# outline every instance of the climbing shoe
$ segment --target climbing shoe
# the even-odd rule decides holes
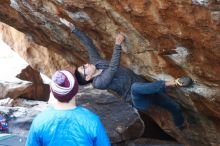
[[[189,77],[184,76],[184,77],[177,78],[175,81],[175,85],[178,87],[186,87],[190,86],[193,82],[191,78]]]

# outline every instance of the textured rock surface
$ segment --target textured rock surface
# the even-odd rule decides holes
[[[25,93],[21,95],[20,96],[27,99],[38,100],[42,100],[47,101],[49,98],[50,88],[49,84],[44,84],[39,72],[33,69],[29,66],[26,67],[26,68],[21,71],[21,73],[16,76],[18,78],[24,80],[29,81],[33,83],[29,88],[28,86],[28,92]]]
[[[137,138],[141,136],[143,134],[144,130],[144,124],[139,115],[137,111],[132,108],[132,106],[127,103],[122,102],[122,100],[110,94],[105,91],[89,88],[88,87],[84,89],[79,92],[83,95],[79,95],[77,99],[77,103],[86,107],[98,114],[100,116],[104,126],[107,130],[108,135],[111,140],[111,143],[117,143],[119,142]]]
[[[219,107],[220,97],[219,93],[220,75],[220,47],[220,0],[128,0],[76,0],[72,1],[66,0],[32,0],[28,1],[22,0],[2,0],[0,7],[0,21],[9,25],[24,33],[22,34],[11,28],[3,24],[0,25],[0,37],[7,43],[25,59],[34,68],[50,76],[57,69],[67,67],[74,65],[78,65],[87,61],[87,54],[84,48],[75,37],[71,34],[67,28],[60,24],[59,17],[63,17],[74,23],[91,37],[98,48],[102,52],[102,56],[108,59],[112,57],[111,56],[115,32],[122,31],[127,35],[127,40],[123,48],[122,59],[121,64],[130,68],[149,79],[167,79],[185,75],[191,76],[196,82],[194,86],[188,89],[184,89],[176,90],[171,92],[175,100],[181,104],[189,120],[190,127],[183,135],[190,145],[220,145],[220,111]],[[176,49],[176,54],[164,56],[157,53],[163,50],[169,50]],[[155,114],[155,120],[158,121]]]
[[[57,53],[53,51],[53,43],[51,44],[52,50],[37,44],[32,40],[30,36],[29,37],[26,35],[18,31],[11,27],[7,27],[3,23],[0,27],[0,38],[2,38],[9,46],[13,48],[13,50],[19,54],[22,58],[26,60],[31,67],[49,76],[51,75],[59,68],[69,67],[70,65],[62,56],[62,52]]]
[[[13,99],[22,95],[23,94],[27,93],[29,91],[29,87],[33,84],[31,82],[27,81],[18,80],[16,81],[0,81],[0,99],[9,97]]]
[[[150,139],[139,138],[141,139],[137,139],[133,141],[129,141],[119,144],[112,145],[115,146],[184,146],[175,142],[166,141],[162,140]]]

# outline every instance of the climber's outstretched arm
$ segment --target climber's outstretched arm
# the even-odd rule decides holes
[[[85,46],[88,52],[89,56],[90,63],[94,64],[98,61],[102,59],[99,53],[98,53],[96,48],[91,39],[84,33],[76,27],[75,26],[74,24],[66,20],[67,19],[60,18],[60,22],[61,22],[69,28],[70,28],[71,32],[72,32],[79,38],[81,43]]]

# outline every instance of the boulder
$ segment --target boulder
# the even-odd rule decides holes
[[[41,77],[39,72],[33,69],[29,66],[26,67],[26,68],[21,71],[21,73],[16,76],[16,77],[20,79],[25,80],[32,82],[32,84],[29,88],[28,86],[28,91],[20,95],[22,97],[28,99],[36,100],[40,100],[47,101],[49,98],[50,91],[50,87],[49,84],[44,84],[44,83]]]
[[[89,109],[96,113],[100,116],[103,123],[111,140],[111,143],[117,143],[119,142],[137,138],[142,136],[143,132],[144,132],[145,126],[136,109],[135,109],[129,104],[122,101],[121,98],[116,97],[112,95],[107,92],[95,89],[89,88],[91,89],[84,90],[85,94],[77,96],[77,103],[84,106]]]
[[[14,80],[12,81],[0,81],[0,99],[9,97],[11,98],[15,98],[19,97],[26,92],[28,92],[29,88],[30,86],[31,88],[32,82],[20,80]]]

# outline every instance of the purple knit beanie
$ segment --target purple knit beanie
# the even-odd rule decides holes
[[[64,70],[59,70],[61,71],[56,71],[54,75],[52,76],[51,91],[56,99],[61,102],[68,102],[77,94],[78,90],[78,83],[75,77],[71,72]]]

